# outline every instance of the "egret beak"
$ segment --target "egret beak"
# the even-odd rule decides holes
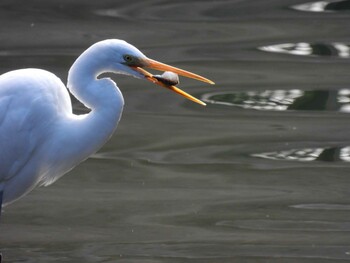
[[[146,58],[142,60],[142,67],[163,71],[169,71],[178,74],[178,75],[194,79],[211,84],[215,84],[214,82],[208,79],[201,76],[188,71],[177,68],[157,61],[150,59]],[[140,67],[132,67],[137,71],[143,75],[144,75],[146,79],[153,83],[173,91],[190,100],[204,106],[207,104],[189,94],[173,85],[167,83],[156,77],[152,74]]]

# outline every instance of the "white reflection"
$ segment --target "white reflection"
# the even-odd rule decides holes
[[[350,145],[345,147],[318,148],[310,148],[294,149],[282,151],[267,152],[255,154],[253,154],[250,156],[261,158],[273,160],[299,161],[301,162],[320,161],[334,162],[337,161],[350,162]]]
[[[349,10],[350,6],[349,5],[349,0],[332,0],[328,1],[322,1],[310,2],[302,4],[291,6],[291,8],[299,11],[314,12],[331,12],[336,11]]]
[[[263,51],[271,52],[276,53],[284,53],[296,55],[312,55],[313,51],[309,43],[286,43],[284,44],[279,44],[267,46],[260,47],[259,49]]]
[[[235,106],[240,107],[245,109],[266,110],[283,111],[287,110],[290,105],[298,98],[304,96],[304,91],[297,89],[291,90],[275,90],[255,91],[251,91],[236,93],[209,93],[202,95],[201,99],[207,103],[216,104],[220,104],[228,106]]]
[[[311,43],[301,42],[299,43],[285,43],[272,45],[264,46],[258,48],[259,50],[268,52],[304,56],[334,56],[344,58],[350,58],[350,45],[346,43],[335,42],[333,43]]]
[[[123,18],[126,16],[124,15],[117,9],[98,9],[100,10],[95,10],[94,12],[96,15],[109,17],[118,18]]]
[[[295,5],[291,7],[294,9],[300,11],[317,12],[323,12],[327,11],[326,8],[326,6],[331,2],[327,1],[320,1],[316,2],[311,2],[298,5]]]
[[[350,162],[350,146],[346,147],[341,148],[340,153],[340,159],[347,162]]]
[[[350,89],[341,89],[340,91],[339,89],[337,100],[340,105],[339,111],[342,112],[349,113],[350,111]]]
[[[350,56],[350,51],[349,53],[350,48],[349,45],[348,45],[341,43],[335,43],[333,44],[334,48],[338,50],[338,56],[341,57],[346,58]]]
[[[228,106],[234,106],[246,109],[277,111],[296,110],[313,110],[334,111],[338,111],[347,113],[350,112],[350,89],[331,90],[311,90],[305,91],[298,89],[294,89],[290,90],[270,90],[258,91],[236,92],[223,92],[209,93],[202,95],[201,99],[206,102],[212,104],[218,104]]]
[[[313,161],[317,159],[324,149],[322,148],[307,148],[303,149],[293,149],[284,151],[268,152],[256,154],[252,154],[253,157],[257,157],[266,159],[277,160],[284,160],[305,161]]]

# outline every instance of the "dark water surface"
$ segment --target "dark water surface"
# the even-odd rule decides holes
[[[202,107],[143,81],[121,76],[115,78],[125,97],[126,105],[122,120],[115,135],[102,150],[50,187],[36,189],[30,195],[5,208],[0,229],[0,246],[7,262],[106,262],[139,263],[182,262],[187,263],[240,262],[341,262],[350,260],[350,9],[349,1],[330,1],[312,2],[296,0],[226,0],[176,1],[162,0],[146,1],[77,1],[2,0],[0,4],[0,72],[26,67],[46,68],[65,80],[70,66],[76,57],[92,43],[108,38],[124,39],[138,47],[149,57],[196,72],[217,82],[215,87],[184,79],[180,87],[208,102],[208,107]],[[75,102],[75,110],[83,112],[82,106]]]

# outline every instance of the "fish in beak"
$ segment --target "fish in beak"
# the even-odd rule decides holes
[[[152,69],[166,72],[166,71],[174,73],[185,77],[194,79],[211,84],[215,84],[214,82],[208,79],[201,76],[188,71],[177,68],[157,61],[147,58],[143,58],[142,61],[139,61],[142,66],[132,66],[134,70],[135,70],[144,75],[147,80],[160,86],[168,89],[192,101],[204,106],[206,105],[205,103],[182,90],[176,87],[179,81],[175,81],[172,79],[168,78],[166,74],[160,75],[154,75],[145,70],[144,68],[148,68]]]

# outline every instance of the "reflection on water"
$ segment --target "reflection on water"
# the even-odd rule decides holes
[[[348,0],[342,0],[338,1],[319,1],[300,4],[292,6],[293,9],[301,11],[316,12],[326,12],[348,10],[350,10],[350,1]]]
[[[349,58],[350,54],[350,45],[346,43],[339,43],[341,42],[333,43],[311,43],[302,42],[298,43],[287,43],[271,45],[260,47],[259,49],[263,51],[275,53],[281,53],[294,55],[307,56],[331,56],[343,58]]]
[[[280,151],[269,152],[254,154],[251,155],[254,157],[275,160],[302,161],[301,162],[319,161],[332,162],[342,161],[345,162],[350,162],[350,145],[345,147],[340,147],[318,148],[309,148],[295,149]]]
[[[270,90],[258,91],[236,92],[224,92],[208,93],[201,96],[202,100],[208,103],[217,104],[228,106],[235,106],[247,109],[279,111],[294,110],[313,110],[350,112],[350,89],[332,90],[311,90],[305,91],[298,89],[293,89],[291,90]]]

